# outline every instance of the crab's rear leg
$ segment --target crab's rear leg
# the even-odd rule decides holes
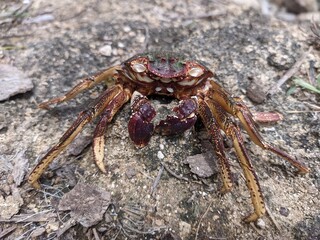
[[[215,119],[214,118],[210,109],[204,102],[202,99],[199,99],[199,105],[198,112],[211,138],[218,161],[221,173],[222,180],[223,186],[221,190],[222,194],[230,191],[232,187],[232,184],[230,167],[229,163],[225,154],[225,150],[223,140],[223,138],[220,131],[221,131]]]
[[[265,206],[260,187],[259,182],[250,160],[249,156],[245,147],[243,139],[239,127],[234,124],[228,117],[223,108],[219,104],[208,98],[204,99],[204,103],[211,111],[213,116],[216,120],[219,126],[226,134],[228,136],[232,138],[235,150],[238,157],[239,163],[244,173],[246,181],[247,186],[250,192],[252,202],[255,211],[243,220],[249,222],[255,221],[260,217],[264,215],[265,211]]]
[[[40,108],[48,109],[50,105],[59,103],[70,100],[80,93],[87,89],[88,89],[104,81],[107,82],[110,78],[114,77],[117,72],[120,68],[119,64],[118,66],[115,66],[100,72],[90,77],[84,79],[63,96],[57,97],[41,103],[39,105]]]
[[[254,121],[251,113],[247,107],[244,104],[240,98],[234,98],[236,105],[235,103],[234,109],[238,118],[239,118],[245,129],[248,133],[250,137],[254,142],[256,144],[262,148],[273,152],[289,162],[298,169],[299,169],[300,172],[305,173],[309,172],[309,169],[301,162],[295,159],[287,153],[272,145],[266,142],[259,133],[255,126],[255,122]]]
[[[266,142],[260,134],[255,126],[255,122],[254,122],[252,114],[242,101],[240,98],[232,97],[225,92],[221,90],[216,90],[212,91],[209,98],[218,103],[224,109],[230,114],[238,117],[242,124],[245,130],[246,130],[253,142],[262,148],[273,152],[289,162],[299,170],[300,172],[305,173],[309,172],[309,169],[302,163],[291,156],[285,152],[274,146]]]
[[[91,122],[94,118],[101,114],[106,108],[110,107],[110,103],[114,103],[113,99],[117,99],[119,95],[123,95],[122,101],[120,101],[115,105],[118,106],[114,109],[118,109],[120,105],[122,105],[130,98],[129,93],[124,90],[121,85],[115,85],[109,89],[104,92],[95,102],[93,106],[89,109],[81,112],[76,120],[60,139],[58,143],[50,149],[35,167],[32,171],[29,176],[28,181],[32,186],[36,188],[40,188],[38,180],[42,174],[48,166],[58,155],[62,151],[66,148],[79,133],[87,123]]]

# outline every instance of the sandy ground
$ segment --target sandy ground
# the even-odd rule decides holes
[[[302,57],[302,65],[295,70],[294,75],[308,81],[319,73],[320,62],[318,45],[310,30],[310,21],[290,22],[281,21],[271,16],[262,15],[260,9],[218,1],[95,1],[46,1],[36,0],[20,14],[1,24],[0,51],[0,63],[13,65],[22,71],[35,84],[32,90],[0,102],[0,238],[9,239],[133,239],[314,239],[320,238],[319,193],[320,176],[319,159],[320,153],[319,94],[295,86],[292,80],[284,84],[279,92],[270,96],[265,94]],[[235,96],[240,96],[253,112],[266,111],[278,111],[285,117],[280,123],[259,127],[266,140],[304,161],[311,172],[305,175],[297,174],[295,168],[270,152],[263,151],[244,134],[246,144],[262,188],[268,212],[258,223],[247,224],[241,221],[252,209],[249,194],[233,148],[226,142],[234,177],[234,186],[231,193],[221,196],[219,172],[209,139],[201,123],[197,123],[195,128],[179,136],[167,137],[155,135],[144,149],[136,149],[128,137],[127,124],[130,114],[130,108],[127,104],[116,116],[106,134],[105,163],[107,167],[107,174],[100,173],[93,161],[92,152],[88,147],[96,121],[87,126],[75,143],[55,160],[41,179],[42,190],[35,190],[26,183],[27,176],[34,165],[63,134],[83,109],[103,90],[103,86],[99,86],[69,102],[60,105],[48,111],[37,108],[37,104],[47,99],[63,94],[83,78],[127,59],[140,52],[166,50],[184,53],[190,57],[206,62],[208,67],[216,73],[218,81]],[[210,177],[200,177],[186,161],[192,156],[203,156],[199,154],[209,155],[211,171]],[[151,100],[162,116],[178,102],[156,97]],[[3,12],[9,12],[21,2],[4,1]],[[88,198],[102,206],[99,210],[88,211]],[[85,220],[93,211],[97,211],[94,224]],[[82,187],[84,192],[70,192],[75,185]]]

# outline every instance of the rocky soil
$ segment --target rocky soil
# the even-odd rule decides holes
[[[28,0],[24,1],[2,1],[0,7],[0,239],[186,239],[320,239],[320,233],[320,169],[319,165],[320,147],[320,77],[320,35],[318,6],[316,1],[220,1],[216,0],[140,1],[109,0],[57,1]],[[245,142],[259,180],[268,209],[267,214],[255,223],[247,224],[241,220],[253,209],[243,175],[230,140],[226,139],[227,152],[233,172],[234,186],[231,193],[220,195],[221,184],[219,171],[209,138],[201,122],[192,129],[179,136],[165,137],[154,134],[148,146],[141,149],[135,148],[128,136],[127,125],[130,115],[130,105],[125,105],[110,124],[106,134],[105,160],[107,174],[101,173],[94,163],[91,148],[91,137],[96,121],[86,127],[73,144],[53,162],[41,178],[41,190],[34,190],[26,180],[32,168],[51,146],[55,144],[76,118],[106,86],[98,86],[70,101],[59,105],[47,111],[36,106],[43,101],[63,94],[82,79],[98,71],[120,63],[138,53],[159,50],[173,51],[204,62],[216,75],[216,80],[234,96],[240,96],[252,112],[272,111],[283,114],[283,120],[275,124],[261,125],[259,129],[266,140],[302,160],[310,169],[309,174],[301,175],[289,163],[269,152],[261,150],[244,132]],[[162,118],[177,104],[176,100],[152,95],[151,100]]]

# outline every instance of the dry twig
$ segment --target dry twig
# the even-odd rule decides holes
[[[280,230],[280,226],[279,225],[273,216],[272,212],[270,210],[267,205],[265,205],[266,211],[268,214],[271,220],[276,227],[279,232]]]
[[[199,239],[198,238],[198,234],[200,229],[201,223],[203,219],[208,212],[213,202],[214,201],[211,201],[203,215],[201,217],[198,224],[196,232],[195,240]]]
[[[57,217],[57,214],[51,211],[54,211],[51,209],[52,210],[47,210],[37,213],[30,214],[26,214],[14,215],[12,218],[8,219],[4,219],[0,218],[0,222],[14,222],[18,223],[23,222],[41,222],[48,221],[53,218]]]
[[[151,189],[151,196],[153,196],[154,198],[155,192],[155,191],[159,183],[159,182],[164,170],[164,166],[162,165],[160,168],[157,176],[156,179],[155,179]]]
[[[100,240],[99,234],[98,233],[96,229],[97,228],[93,228],[92,230],[94,237],[95,240]]]
[[[58,228],[60,229],[56,232],[58,239],[61,236],[67,231],[71,228],[76,225],[76,221],[75,220],[71,218],[72,219],[70,219],[65,223],[64,223],[62,228]]]
[[[161,162],[162,166],[164,167],[166,171],[170,173],[171,175],[180,180],[183,180],[188,182],[190,181],[186,178],[178,175],[173,172],[165,163]]]
[[[8,228],[7,228],[1,232],[0,233],[0,239],[4,238],[4,237],[16,229],[16,226],[12,226]]]

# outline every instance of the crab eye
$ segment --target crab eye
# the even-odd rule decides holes
[[[141,63],[134,63],[132,66],[132,68],[135,72],[140,73],[144,72],[146,69],[145,65]]]
[[[190,76],[194,77],[198,77],[202,75],[204,73],[202,68],[198,67],[195,67],[191,68],[188,72]]]

